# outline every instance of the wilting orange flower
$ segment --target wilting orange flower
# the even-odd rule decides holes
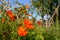
[[[18,35],[21,36],[25,36],[29,33],[25,30],[27,29],[25,28],[21,26],[20,26],[18,30]]]
[[[25,6],[26,8],[30,8],[30,7],[27,3]]]
[[[26,15],[27,11],[28,10],[22,10],[21,12],[25,13]]]
[[[20,8],[20,12],[21,12],[25,9],[22,8]]]
[[[42,25],[42,22],[41,21],[37,21],[38,26],[39,25]]]
[[[20,11],[24,10],[22,9],[24,8],[20,8]]]
[[[12,21],[15,20],[15,17],[11,10],[8,10],[6,11],[8,15]]]
[[[23,10],[22,12],[27,12],[27,10]]]
[[[2,18],[2,23],[6,22],[5,21],[5,18]]]
[[[27,14],[28,16],[32,16],[32,14]]]
[[[25,26],[29,29],[33,29],[34,28],[33,24],[29,19],[25,19],[24,22]]]
[[[26,12],[28,11],[22,8],[20,8],[20,12],[28,13]]]
[[[2,14],[2,11],[0,9],[0,14]]]

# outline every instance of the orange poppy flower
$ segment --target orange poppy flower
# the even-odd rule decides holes
[[[33,24],[29,19],[25,19],[24,22],[25,26],[29,29],[33,29],[34,28]]]
[[[6,24],[10,26],[10,22],[6,22],[8,23]]]
[[[21,36],[25,36],[29,33],[25,30],[27,29],[25,28],[21,26],[22,27],[19,27],[18,31],[18,35]]]
[[[28,24],[29,20],[30,19],[24,19],[24,23],[25,25]]]
[[[29,29],[33,29],[35,27],[31,24],[27,24],[26,27]]]
[[[8,15],[12,21],[15,20],[15,17],[11,10],[8,10],[6,11]]]

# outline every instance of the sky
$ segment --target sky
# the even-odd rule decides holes
[[[31,5],[31,0],[19,0],[17,1],[24,5],[26,4]],[[42,19],[41,16],[37,16],[36,18],[38,20]],[[36,15],[36,9],[33,14],[33,17],[35,17]],[[33,18],[32,17],[29,16],[29,18]],[[12,0],[12,2],[13,2],[13,1]],[[13,4],[12,3],[12,5],[13,5]]]
[[[24,6],[25,4],[31,5],[31,0],[9,0],[10,3],[11,3],[10,5],[12,5],[12,8],[11,9],[14,9],[14,7],[18,7],[18,5],[16,4],[16,1],[18,1],[19,3],[23,4]],[[38,16],[36,17],[37,20],[39,20],[43,18],[41,16],[38,15]],[[37,13],[35,9],[34,13],[33,13],[33,17],[35,17],[36,16],[36,13]],[[7,2],[8,0],[5,0]],[[32,17],[29,17],[29,18],[32,18]],[[8,5],[9,5],[9,4]]]
[[[24,5],[27,4],[31,5],[30,1],[32,0],[9,0],[12,4],[12,5],[15,4],[16,1],[17,1]],[[15,3],[13,3],[13,2],[14,2]]]
[[[10,5],[15,5],[15,2],[17,1],[24,5],[27,4],[31,5],[30,1],[32,0],[9,0],[9,2],[12,4]],[[8,0],[4,0],[6,3]],[[0,1],[1,1],[2,0],[0,0]]]
[[[28,5],[32,4],[29,2],[32,0],[17,0],[22,4],[30,4]]]

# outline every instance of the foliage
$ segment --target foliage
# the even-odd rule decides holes
[[[53,14],[54,11],[58,4],[58,0],[32,0],[32,2],[33,6],[40,10],[40,12],[41,10],[44,15],[46,13]]]
[[[59,32],[60,28],[58,30],[56,26],[55,28],[53,25],[51,27],[47,27],[47,28],[44,26],[38,25],[40,24],[35,23],[31,20],[34,26],[34,28],[32,29],[27,29],[28,33],[26,36],[21,36],[17,33],[20,32],[18,30],[20,26],[26,26],[23,24],[24,20],[25,19],[21,19],[24,17],[18,18],[20,19],[15,19],[15,21],[13,21],[9,18],[11,17],[6,16],[8,17],[8,20],[5,16],[4,18],[6,19],[3,20],[3,18],[0,19],[0,40],[60,40],[60,33],[59,35],[60,31]],[[5,22],[3,24],[2,21],[4,21]],[[26,22],[28,22],[27,19]],[[30,23],[26,24],[27,25]],[[30,19],[29,18],[29,20],[30,20]]]
[[[32,18],[32,19],[30,19],[27,17],[32,16],[32,14],[27,13],[28,11],[26,9],[29,9],[30,7],[29,5],[24,6],[22,5],[22,7],[19,7],[19,8],[14,8],[14,10],[9,10],[9,8],[5,9],[3,7],[0,6],[2,9],[0,9],[1,11],[0,11],[0,14],[2,14],[2,16],[0,17],[0,40],[60,40],[60,34],[59,33],[60,33],[60,27],[55,26],[55,24],[53,24],[51,27],[45,27],[45,25],[43,25],[42,21],[39,20],[39,21],[36,21],[36,18]],[[50,4],[47,4],[45,5],[45,2],[50,2],[51,1],[43,0],[44,3],[44,5],[41,5],[40,2],[43,3],[41,2],[42,0],[38,0],[37,2],[39,3],[34,4],[35,5],[35,7],[38,7],[39,8],[40,6],[43,7],[45,9],[45,8],[48,8],[49,6],[48,7],[44,7]],[[26,6],[28,6],[26,7]],[[39,2],[38,1],[39,1]],[[45,5],[45,6],[44,6]],[[5,6],[4,6],[5,7]],[[47,9],[46,10],[47,10]],[[60,26],[60,25],[59,26]]]

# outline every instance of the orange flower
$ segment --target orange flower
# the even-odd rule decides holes
[[[26,12],[28,11],[22,8],[20,8],[20,12],[28,13]]]
[[[32,16],[32,14],[27,14],[28,16]]]
[[[2,14],[2,11],[0,9],[0,14]]]
[[[26,8],[30,8],[30,7],[27,3],[25,6]]]
[[[27,13],[27,10],[22,10],[22,12]]]
[[[29,33],[25,30],[27,29],[25,28],[21,26],[22,27],[19,27],[18,31],[18,35],[21,36],[25,36]]]
[[[8,15],[12,21],[15,20],[15,17],[11,10],[8,10],[6,11]]]
[[[20,11],[25,10],[22,8],[20,8]]]
[[[29,29],[33,29],[34,28],[33,24],[29,19],[25,19],[24,22],[25,26]]]
[[[42,25],[42,22],[41,21],[37,21],[38,26],[39,25]]]
[[[31,24],[27,24],[26,27],[29,29],[33,29],[35,27]]]
[[[24,23],[25,25],[28,24],[29,20],[30,19],[24,19]]]
[[[5,21],[5,18],[2,18],[2,23],[6,22]]]

